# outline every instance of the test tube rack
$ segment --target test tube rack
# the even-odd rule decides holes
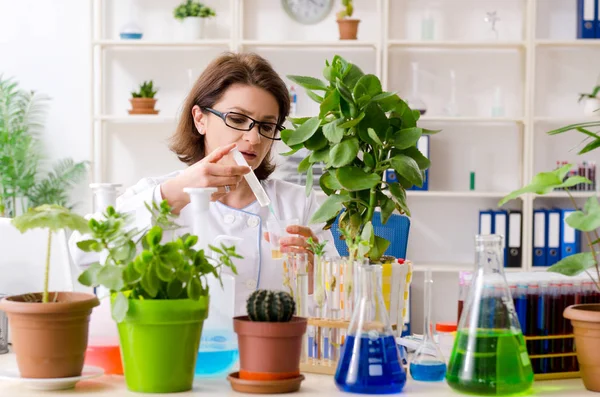
[[[540,372],[541,362],[544,360],[561,359],[565,358],[570,360],[571,368],[578,368],[576,354],[574,350],[570,352],[553,352],[553,349],[549,349],[547,353],[538,353],[537,350],[532,352],[530,348],[534,342],[540,343],[546,341],[560,341],[567,342],[571,339],[571,346],[574,346],[574,334],[568,334],[566,335],[530,336],[523,336],[528,346],[528,353],[534,369],[534,380],[541,380],[566,379],[581,377],[579,370],[564,371],[556,372]],[[561,368],[564,369],[565,365],[561,365]]]

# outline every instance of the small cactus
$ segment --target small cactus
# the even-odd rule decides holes
[[[295,303],[292,297],[289,293],[282,291],[257,290],[249,296],[247,303],[247,313],[251,321],[268,322],[289,322],[292,318],[295,312]]]

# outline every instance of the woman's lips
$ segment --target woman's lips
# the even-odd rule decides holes
[[[257,157],[256,154],[247,152],[241,152],[244,157],[247,161],[249,160],[253,160]]]

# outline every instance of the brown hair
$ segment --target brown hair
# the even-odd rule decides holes
[[[214,106],[228,88],[235,84],[242,84],[254,86],[264,89],[275,97],[279,107],[278,124],[283,124],[290,110],[289,94],[286,85],[265,58],[253,53],[228,53],[223,54],[211,62],[199,77],[187,97],[183,105],[182,114],[176,130],[171,138],[170,148],[182,162],[191,165],[202,159],[206,155],[205,150],[204,136],[199,134],[194,123],[192,108],[197,104],[201,109]],[[270,161],[270,150],[261,164],[254,172],[259,180],[265,180],[274,171],[275,167]]]

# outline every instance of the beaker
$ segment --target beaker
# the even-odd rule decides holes
[[[459,321],[458,329],[446,376],[447,383],[458,392],[481,395],[509,395],[525,392],[532,386],[533,380],[532,367],[504,273],[503,252],[503,237],[499,235],[477,235],[475,240],[476,244],[476,267],[462,315]]]
[[[384,304],[381,285],[382,269],[381,265],[363,265],[358,267],[359,295],[345,341],[335,376],[335,382],[338,389],[347,392],[367,394],[387,394],[400,392],[406,383],[406,374],[400,362],[400,356]]]
[[[432,287],[433,282],[432,278],[431,269],[426,269],[424,281],[424,333],[422,342],[415,352],[410,362],[410,373],[413,379],[420,381],[442,381],[446,373],[446,362],[438,346],[435,342],[433,336],[433,323],[431,317]]]

